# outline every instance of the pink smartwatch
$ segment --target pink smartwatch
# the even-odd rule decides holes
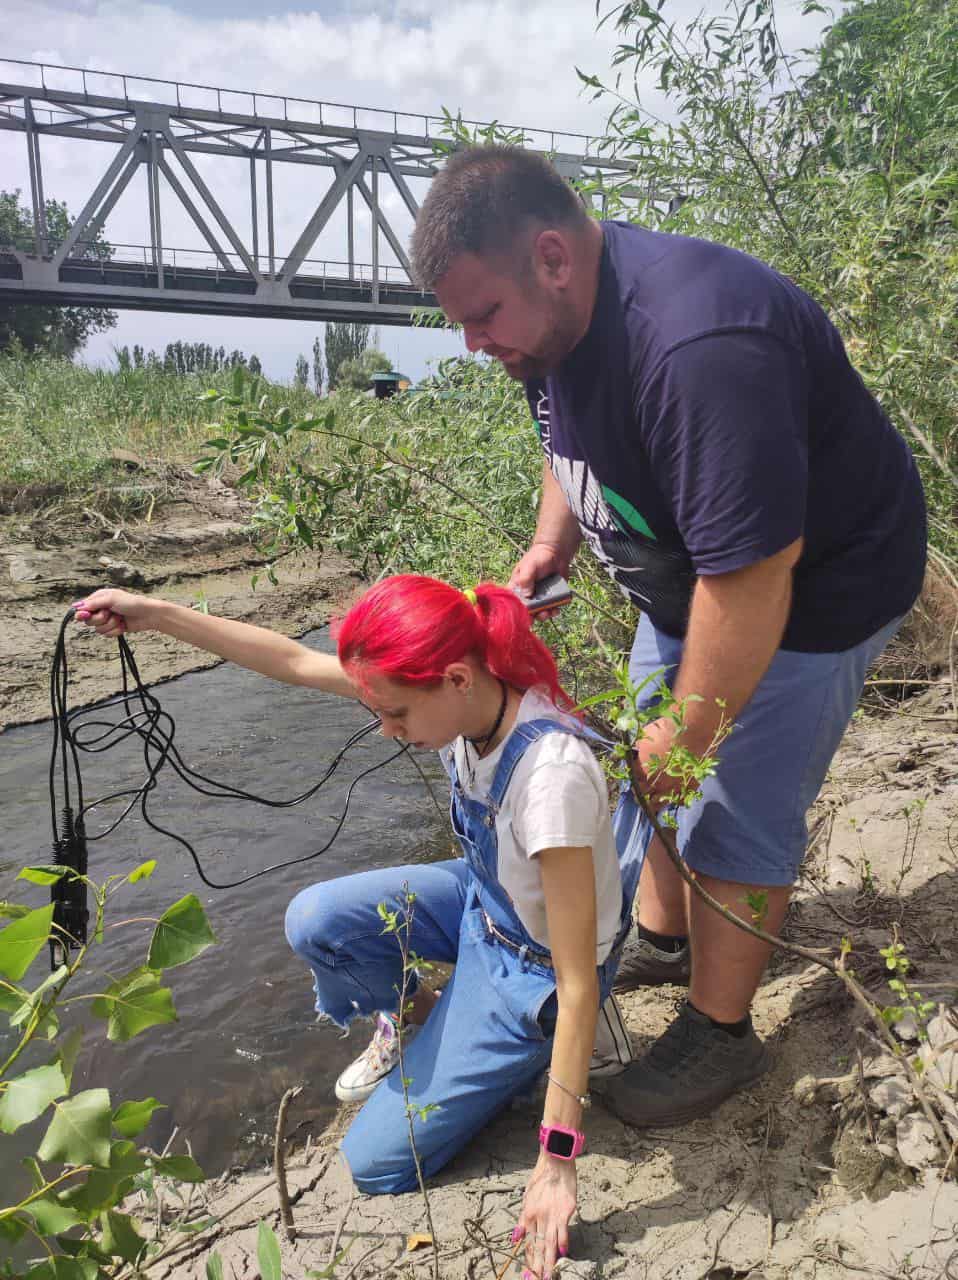
[[[584,1150],[585,1142],[585,1136],[583,1132],[561,1126],[541,1124],[539,1131],[539,1144],[547,1153],[563,1160],[573,1160]]]

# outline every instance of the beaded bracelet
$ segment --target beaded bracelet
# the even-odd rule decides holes
[[[580,1095],[571,1090],[560,1082],[547,1069],[546,1073],[547,1079],[559,1089],[577,1101],[581,1105],[583,1109],[587,1109],[591,1107],[591,1097],[588,1093]]]

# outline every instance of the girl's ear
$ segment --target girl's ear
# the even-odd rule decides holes
[[[466,662],[455,662],[448,665],[444,672],[445,677],[456,691],[468,697],[473,696],[475,689],[475,670]]]

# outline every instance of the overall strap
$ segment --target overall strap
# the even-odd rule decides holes
[[[575,734],[575,730],[560,722],[545,718],[540,718],[523,722],[514,728],[504,747],[503,754],[498,764],[489,793],[489,800],[494,810],[498,811],[515,769],[529,747],[540,738],[552,732]]]

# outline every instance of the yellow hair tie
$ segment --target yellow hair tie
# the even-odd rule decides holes
[[[476,591],[471,588],[462,591],[462,593],[472,606],[476,607],[478,604],[478,597]]]

